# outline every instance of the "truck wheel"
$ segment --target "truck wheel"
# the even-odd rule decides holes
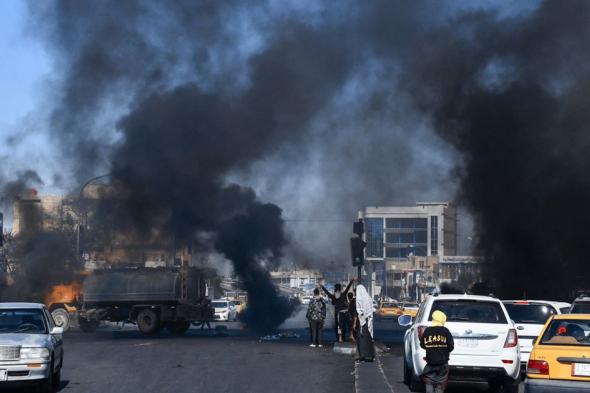
[[[170,333],[180,335],[185,333],[190,327],[190,321],[173,321],[175,322],[170,322],[166,324],[166,328]]]
[[[140,311],[137,317],[137,322],[139,330],[144,334],[154,335],[160,332],[162,327],[160,319],[157,313],[152,309],[144,309]]]
[[[81,330],[85,333],[92,333],[96,331],[99,325],[99,321],[93,320],[89,320],[82,318],[78,318],[78,322],[80,329]]]
[[[70,327],[70,319],[67,310],[61,307],[59,307],[54,309],[51,313],[52,316],[57,327],[62,327],[64,332],[68,331]]]

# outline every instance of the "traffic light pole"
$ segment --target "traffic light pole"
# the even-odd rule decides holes
[[[357,280],[358,280],[358,284],[361,284],[362,283],[361,279],[362,275],[362,267],[360,266],[357,267],[358,271],[358,275]]]

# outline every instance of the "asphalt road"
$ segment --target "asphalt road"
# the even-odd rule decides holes
[[[309,338],[303,309],[279,329],[289,334],[287,338],[272,336],[262,338],[242,330],[239,323],[213,324],[211,331],[192,328],[183,336],[174,336],[164,333],[154,337],[146,337],[140,334],[135,326],[103,326],[95,334],[87,334],[74,330],[64,335],[65,361],[59,393],[116,393],[253,392],[296,392],[373,393],[377,391],[371,387],[373,383],[387,385],[386,392],[403,393],[410,392],[402,382],[401,340],[404,332],[393,320],[375,320],[375,338],[391,348],[381,355],[378,362],[364,364],[364,384],[359,384],[359,369],[350,356],[336,354],[332,352],[333,333],[331,329],[324,329],[323,339],[327,345],[323,348],[308,348]],[[487,386],[450,387],[448,393],[487,392]],[[28,392],[29,388],[0,387],[0,392]],[[227,330],[215,331],[216,326],[227,326]]]

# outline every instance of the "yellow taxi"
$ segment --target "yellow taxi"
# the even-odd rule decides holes
[[[403,312],[402,309],[397,302],[393,301],[383,301],[380,305],[378,309],[377,314],[382,317],[396,317],[402,315]]]
[[[410,302],[403,302],[401,306],[403,316],[404,315],[410,315],[414,320],[416,316],[419,308],[419,304],[418,303]]]
[[[548,320],[539,336],[531,353],[527,367],[527,379],[525,383],[525,393],[590,392],[590,314],[563,314],[554,316]]]

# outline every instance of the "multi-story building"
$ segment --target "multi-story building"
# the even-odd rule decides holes
[[[448,202],[419,202],[414,206],[364,207],[357,216],[365,222],[365,240],[367,244],[365,251],[365,259],[373,281],[372,286],[388,288],[386,272],[391,270],[392,274],[403,273],[408,270],[401,266],[409,262],[412,257],[435,257],[456,254],[457,244],[457,211],[455,206]]]

